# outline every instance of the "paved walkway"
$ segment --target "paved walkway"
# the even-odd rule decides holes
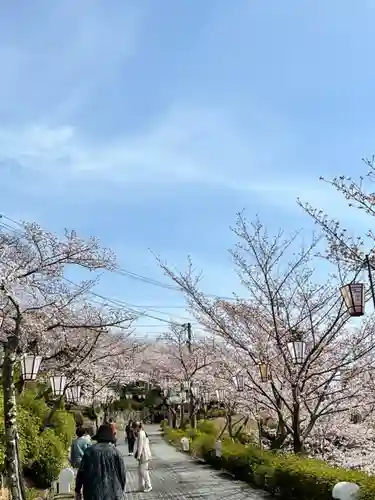
[[[157,426],[148,426],[146,430],[149,436],[153,458],[150,468],[150,472],[153,489],[150,493],[137,493],[138,484],[137,477],[137,465],[134,457],[127,457],[127,447],[123,441],[118,443],[119,449],[124,456],[125,464],[127,468],[127,478],[126,499],[133,500],[147,499],[152,500],[198,500],[202,499],[211,500],[225,499],[236,500],[262,500],[268,498],[260,492],[256,491],[244,483],[230,479],[223,474],[206,465],[193,460],[189,456],[179,452],[165,442],[161,436]]]

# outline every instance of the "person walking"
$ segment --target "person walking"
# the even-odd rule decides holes
[[[136,438],[135,433],[134,422],[130,419],[125,429],[127,442],[128,446],[128,452],[129,456],[133,455],[134,449],[135,440]]]
[[[79,469],[81,462],[82,458],[87,447],[91,445],[91,439],[86,429],[79,426],[76,430],[76,439],[72,442],[70,452],[69,461],[71,465],[74,469]]]
[[[149,472],[149,462],[152,458],[151,453],[148,436],[143,427],[142,423],[138,421],[136,434],[137,434],[135,457],[138,461],[138,473],[139,487],[140,491],[149,492],[153,489],[152,488]]]
[[[116,439],[114,437],[111,426],[108,423],[100,427],[97,433],[93,438],[96,443],[86,449],[82,459],[80,467],[77,474],[75,490],[76,500],[81,500],[83,495],[83,500],[124,500],[125,496],[126,476],[125,465],[121,454],[115,446]]]

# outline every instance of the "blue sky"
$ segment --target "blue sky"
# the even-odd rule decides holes
[[[37,221],[48,229],[74,228],[84,235],[94,234],[116,251],[122,268],[159,280],[165,281],[148,248],[182,268],[189,253],[198,267],[204,269],[206,292],[227,295],[239,290],[226,249],[235,241],[228,228],[234,221],[236,212],[245,208],[250,218],[257,213],[271,230],[303,228],[310,230],[310,222],[294,202],[298,196],[343,218],[348,224],[365,229],[364,222],[318,180],[319,175],[359,174],[365,171],[360,159],[374,151],[375,72],[373,68],[375,5],[369,0],[354,3],[348,0],[286,0],[282,2],[209,0],[164,0],[110,1],[89,0],[56,2],[38,0],[28,3],[18,0],[0,6],[0,169],[2,184],[1,211],[12,218]],[[161,318],[184,316],[182,298],[172,292],[122,276],[106,276],[98,289],[102,294],[134,304],[154,306]],[[140,319],[148,332],[163,330],[156,320]]]

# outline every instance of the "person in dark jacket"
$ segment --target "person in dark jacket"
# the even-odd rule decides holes
[[[98,443],[86,449],[82,459],[80,467],[77,474],[75,491],[77,500],[82,498],[82,490],[84,500],[124,500],[125,496],[126,472],[124,462],[122,457],[115,445],[116,440],[109,424],[101,426],[93,440]]]
[[[129,420],[129,421],[125,429],[128,446],[128,448],[129,456],[133,455],[134,450],[134,446],[136,438],[135,433],[135,428],[133,424],[134,424],[132,420]]]

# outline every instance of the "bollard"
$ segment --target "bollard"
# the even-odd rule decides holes
[[[188,438],[184,437],[180,440],[182,451],[187,452],[189,451],[189,442]]]
[[[359,495],[360,489],[358,485],[354,483],[346,482],[338,482],[334,487],[332,491],[332,498],[336,500],[355,500],[359,499]]]
[[[72,489],[72,485],[74,484],[75,477],[74,470],[70,468],[66,468],[61,471],[57,483],[58,489],[57,493],[60,494],[70,494]]]
[[[221,440],[217,440],[215,444],[215,451],[216,457],[220,458],[222,455],[222,442]]]

